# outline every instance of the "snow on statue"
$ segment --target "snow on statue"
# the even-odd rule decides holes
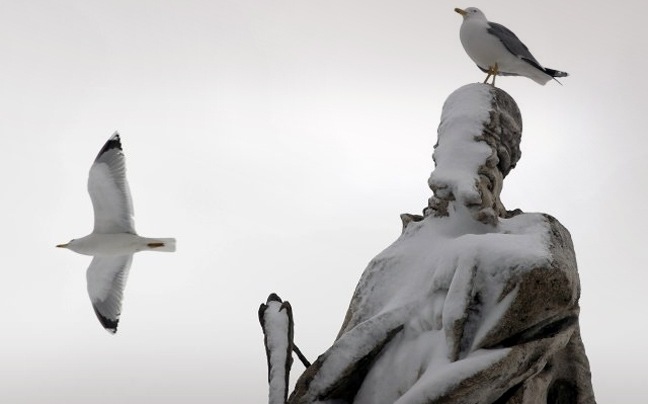
[[[449,97],[444,106],[434,156],[436,167],[428,182],[434,193],[423,215],[403,215],[404,232],[395,242],[371,261],[359,281],[337,340],[299,377],[288,403],[412,404],[417,403],[594,403],[588,363],[580,336],[578,321],[580,286],[570,234],[555,218],[545,214],[506,210],[499,198],[504,178],[520,159],[521,117],[515,102],[504,91],[482,84],[461,87]]]

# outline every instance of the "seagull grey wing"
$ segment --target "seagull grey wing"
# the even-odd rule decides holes
[[[95,221],[94,233],[130,233],[135,234],[132,201],[130,191],[126,177],[125,159],[120,140],[119,134],[115,132],[98,154],[90,170],[88,182],[88,190],[93,204]]]
[[[492,22],[488,22],[489,27],[488,32],[498,38],[506,48],[508,51],[533,65],[541,70],[544,70],[525,45],[519,39],[514,33],[504,26],[500,24]]]
[[[124,290],[132,260],[132,254],[121,256],[95,256],[87,270],[87,286],[90,299],[97,317],[105,329],[112,334],[116,333],[121,311]]]

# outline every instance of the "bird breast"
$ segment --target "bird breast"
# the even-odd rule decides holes
[[[136,235],[127,233],[109,234],[105,234],[93,233],[76,241],[70,248],[77,253],[94,256],[115,256],[126,255],[143,250],[146,245],[145,239]]]
[[[489,28],[487,22],[478,20],[465,20],[460,29],[460,40],[466,52],[473,61],[482,69],[487,70],[497,63],[500,67],[509,63],[507,60],[500,60],[504,57],[513,57],[506,49],[499,39],[491,35],[485,35],[485,31]]]

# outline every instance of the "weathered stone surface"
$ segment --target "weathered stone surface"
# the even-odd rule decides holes
[[[481,195],[481,200],[477,203],[470,203],[469,207],[473,212],[474,218],[480,222],[495,225],[498,217],[508,217],[507,211],[499,198],[503,185],[503,179],[516,165],[521,156],[520,146],[522,129],[522,117],[515,101],[503,90],[488,86],[491,94],[491,108],[489,112],[489,121],[485,123],[481,134],[474,140],[484,142],[490,146],[492,150],[491,154],[478,170],[479,178],[476,185]],[[448,203],[455,200],[455,195],[451,194],[439,193],[435,186],[430,186],[434,194],[429,200],[426,214],[430,214],[440,217],[448,215]],[[442,135],[440,129],[439,140]]]
[[[524,214],[519,209],[507,211],[499,198],[504,178],[519,161],[522,120],[514,100],[501,90],[476,84],[462,91],[480,96],[490,91],[490,108],[483,129],[473,140],[489,146],[491,151],[473,174],[477,198],[462,185],[443,183],[453,175],[432,178],[430,185],[433,192],[423,216],[402,214],[403,233],[398,240],[371,261],[361,277],[336,342],[301,375],[288,402],[292,404],[317,402],[375,404],[391,403],[542,404],[595,404],[589,368],[578,325],[580,287],[573,245],[568,231],[553,217],[543,214]],[[438,144],[445,141],[440,132]]]

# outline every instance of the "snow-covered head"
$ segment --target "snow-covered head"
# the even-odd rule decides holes
[[[508,213],[499,198],[503,185],[503,179],[515,166],[521,155],[520,146],[522,126],[521,116],[515,101],[505,92],[497,88],[480,84],[471,84],[457,90],[449,96],[444,105],[433,157],[436,167],[430,177],[428,183],[435,195],[430,199],[426,214],[437,216],[449,216],[457,207],[451,204],[459,203],[469,209],[475,219],[483,223],[496,225],[499,217],[507,217]]]

